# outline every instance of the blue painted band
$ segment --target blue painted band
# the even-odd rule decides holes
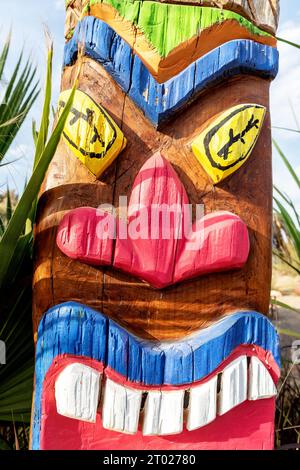
[[[157,82],[137,55],[132,53],[132,49],[112,28],[102,21],[91,16],[87,16],[77,24],[73,37],[65,46],[64,59],[64,66],[72,65],[77,58],[79,44],[84,47],[85,54],[101,64],[121,87],[132,99],[152,122],[156,126],[164,122],[205,90],[220,83],[225,79],[243,74],[255,75],[267,79],[274,79],[278,72],[278,65],[279,57],[277,49],[266,45],[260,44],[250,40],[238,40],[230,41],[213,50],[193,63],[176,76],[161,84]]]
[[[151,385],[184,385],[200,380],[212,372],[241,344],[253,344],[271,352],[276,362],[280,367],[279,343],[276,331],[271,322],[264,316],[255,312],[239,312],[224,318],[215,324],[180,341],[159,343],[140,339],[129,333],[123,328],[97,311],[76,302],[69,302],[57,306],[49,310],[43,317],[39,325],[36,355],[36,377],[35,406],[33,432],[33,448],[39,448],[39,437],[42,389],[45,376],[56,356],[67,354],[88,357],[99,361],[108,366],[131,381]]]

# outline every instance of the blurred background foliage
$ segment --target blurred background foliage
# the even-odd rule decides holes
[[[35,145],[35,153],[32,173],[20,197],[8,188],[0,198],[0,295],[1,302],[0,313],[0,339],[6,343],[6,365],[0,365],[0,449],[21,449],[28,448],[34,368],[34,349],[32,327],[32,300],[33,234],[36,211],[37,196],[46,171],[58,145],[65,122],[70,110],[75,90],[75,85],[65,109],[51,132],[49,131],[51,104],[53,48],[50,38],[47,33],[47,59],[46,82],[43,108],[38,132],[35,121],[33,125],[33,138]],[[0,107],[0,165],[5,165],[5,155],[39,93],[35,70],[28,60],[23,67],[23,54],[19,57],[11,78],[7,81],[2,80],[10,47],[11,39],[10,34],[0,54],[0,85],[3,98]]]

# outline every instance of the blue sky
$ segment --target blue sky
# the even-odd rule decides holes
[[[31,55],[33,62],[38,66],[38,74],[43,85],[46,51],[42,25],[46,24],[51,33],[54,43],[55,56],[54,65],[54,80],[53,101],[55,105],[59,92],[64,39],[64,0],[0,0],[1,13],[0,20],[0,45],[11,26],[13,31],[13,38],[8,71],[5,76],[9,77],[9,69],[14,63],[18,54],[24,46],[26,54]],[[280,72],[277,78],[273,83],[271,89],[271,102],[272,122],[273,126],[296,127],[291,105],[297,113],[300,122],[300,51],[289,46],[279,43],[280,57]],[[0,191],[5,191],[7,182],[11,188],[21,191],[26,177],[30,175],[33,152],[33,146],[31,134],[31,124],[32,118],[39,119],[42,102],[42,93],[8,153],[6,161],[19,159],[16,163],[0,169]],[[281,15],[278,36],[300,43],[300,0],[281,0]],[[290,159],[296,171],[300,176],[300,134],[273,129],[273,135]],[[300,210],[300,193],[275,151],[273,157],[273,166],[274,182],[296,200],[297,205]]]

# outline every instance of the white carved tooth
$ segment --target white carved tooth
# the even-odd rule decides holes
[[[126,406],[125,421],[124,432],[132,434],[137,432],[138,428],[139,418],[141,405],[142,395],[142,391],[130,389],[126,388]]]
[[[124,420],[126,405],[126,395],[124,387],[115,383],[109,379],[107,379],[104,385],[104,394],[102,412],[102,421],[103,427],[107,429],[114,430],[122,431],[124,427]]]
[[[268,398],[276,396],[277,392],[276,387],[272,378],[270,374],[266,368],[258,358],[253,356],[251,358],[249,370],[249,377],[248,400],[254,400]]]
[[[58,414],[71,418],[94,423],[96,420],[97,409],[99,400],[99,396],[101,381],[101,373],[90,367],[80,363],[74,363],[66,366],[62,372],[59,375],[55,383],[55,391],[56,405]]]
[[[211,422],[216,418],[217,398],[217,381],[218,377],[216,376],[211,379],[205,383],[190,389],[190,394],[186,425],[188,430],[191,431],[197,429],[206,425]]]
[[[247,356],[241,356],[233,361],[227,366],[224,369],[221,376],[221,388],[218,399],[218,414],[222,415],[243,402],[247,399]]]
[[[183,416],[184,394],[184,390],[163,392],[157,391],[149,391],[145,403],[144,411],[143,434],[146,435],[167,435],[176,434],[182,432],[183,426]]]
[[[107,378],[104,388],[104,395],[102,413],[102,419],[103,427],[106,429],[132,434],[136,433],[138,429],[138,425],[141,402],[142,395],[142,391],[127,388],[108,379]]]
[[[143,431],[143,435],[159,435],[159,419],[161,403],[161,395],[162,395],[160,391],[149,391],[145,401],[144,410]]]
[[[182,432],[183,426],[183,417],[184,395],[185,391],[183,390],[176,391],[162,392],[162,395],[160,411],[160,417],[159,426],[160,424],[159,434],[162,435],[176,434]]]

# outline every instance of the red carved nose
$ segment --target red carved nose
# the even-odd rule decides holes
[[[115,219],[113,215],[99,209],[87,208],[78,208],[65,215],[58,229],[57,244],[61,251],[71,258],[91,265],[110,265],[147,282],[153,287],[162,288],[198,276],[209,273],[240,268],[246,263],[249,252],[249,240],[247,227],[237,215],[222,211],[206,215],[192,224],[187,194],[175,171],[165,158],[157,153],[146,162],[135,179],[129,204],[127,221]]]

